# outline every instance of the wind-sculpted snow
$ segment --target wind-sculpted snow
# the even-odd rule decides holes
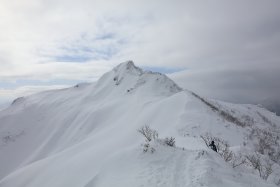
[[[0,187],[69,187],[146,186],[176,187],[187,186],[211,186],[216,187],[257,186],[275,186],[274,182],[277,178],[277,174],[271,174],[267,181],[261,179],[256,171],[247,166],[234,169],[215,152],[207,148],[200,136],[207,133],[220,138],[226,140],[234,151],[254,152],[256,138],[249,139],[250,131],[247,127],[242,127],[224,119],[218,112],[213,110],[190,92],[183,90],[165,75],[151,72],[146,72],[137,67],[131,61],[121,64],[102,76],[99,81],[93,84],[80,84],[71,88],[44,92],[16,100],[10,107],[0,113]],[[261,108],[251,105],[237,105],[209,100],[209,102],[222,111],[228,112],[234,117],[242,121],[253,119],[251,126],[266,129],[279,127],[280,118]],[[154,142],[152,143],[156,151],[144,153],[141,146],[144,142],[143,136],[136,131],[146,124],[158,131],[160,138],[169,137],[174,137],[176,141],[176,147],[169,147]]]

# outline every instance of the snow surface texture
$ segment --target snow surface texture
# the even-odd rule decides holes
[[[158,73],[146,72],[136,67],[131,61],[121,64],[101,77],[97,84],[79,84],[72,88],[44,92],[15,100],[10,107],[0,113],[0,187],[7,187],[125,187],[156,187],[206,186],[213,187],[235,187],[239,186],[252,187],[277,186],[274,183],[276,175],[271,175],[267,181],[261,179],[256,171],[246,166],[234,169],[215,152],[208,148],[199,136],[208,133],[228,141],[232,149],[249,151],[253,149],[255,138],[249,139],[250,132],[250,125],[243,127],[227,119],[220,113],[225,110],[243,123],[252,122],[256,127],[279,129],[280,119],[276,115],[256,106],[250,105],[239,105],[208,100],[221,111],[214,110],[196,95],[179,87],[166,76]],[[142,145],[145,140],[137,130],[144,125],[148,125],[153,129],[157,130],[160,138],[175,136],[176,147],[170,147],[151,142],[156,151],[152,153],[143,153]]]

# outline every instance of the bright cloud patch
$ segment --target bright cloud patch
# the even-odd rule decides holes
[[[226,100],[233,98],[238,102],[242,100],[247,103],[252,100],[252,95],[246,93],[262,93],[253,99],[255,103],[267,97],[267,91],[276,95],[278,99],[272,99],[272,102],[279,99],[279,68],[280,28],[279,24],[280,13],[279,9],[280,1],[225,1],[219,0],[215,2],[185,1],[146,1],[137,1],[121,0],[121,2],[112,0],[100,1],[78,0],[59,1],[45,0],[21,0],[16,3],[10,0],[1,0],[0,13],[0,27],[0,81],[15,81],[28,79],[45,81],[58,79],[86,81],[98,79],[103,73],[117,64],[129,60],[133,60],[140,66],[148,70],[169,74],[178,72],[182,73],[182,69],[176,67],[186,67],[188,71],[187,76],[182,76],[181,81],[185,83],[189,80],[197,87],[208,89],[200,94],[208,96],[218,93],[218,98]],[[224,73],[220,78],[212,80],[219,73],[219,69],[223,69]],[[234,70],[238,69],[230,77],[227,72]],[[196,76],[195,72],[203,72],[202,76]],[[255,72],[247,77],[247,71]],[[263,70],[261,75],[256,69]],[[273,85],[268,90],[267,85]],[[189,83],[186,88],[191,89]],[[244,88],[244,82],[248,83]]]

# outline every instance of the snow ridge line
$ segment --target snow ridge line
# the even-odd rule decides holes
[[[245,123],[241,121],[237,118],[233,116],[229,113],[225,111],[220,109],[208,101],[196,94],[197,93],[191,92],[192,95],[197,98],[209,107],[214,111],[218,113],[221,117],[229,122],[235,123],[237,125],[243,127],[247,126],[246,123]]]

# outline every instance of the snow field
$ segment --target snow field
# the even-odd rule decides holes
[[[243,186],[261,187],[266,186],[275,186],[270,181],[266,182],[258,177],[255,173],[245,169],[234,169],[217,154],[206,147],[200,136],[207,132],[228,141],[232,148],[241,149],[244,141],[252,146],[247,138],[248,129],[238,126],[224,119],[189,92],[181,89],[174,82],[163,75],[157,73],[145,72],[128,62],[120,65],[104,75],[96,84],[83,84],[72,88],[45,92],[20,99],[7,109],[0,113],[0,134],[1,140],[6,137],[6,142],[0,142],[0,187],[60,187],[64,186],[73,187],[145,186],[177,187],[186,186],[232,187]],[[279,118],[268,112],[255,106],[236,105],[215,101],[211,101],[224,110],[230,111],[239,118],[246,114],[255,120],[256,125],[261,126],[268,125],[264,121],[264,115],[274,124],[279,124]],[[159,132],[159,138],[175,137],[177,148],[165,146],[153,141],[152,145],[157,150],[153,153],[143,153],[141,145],[145,140],[137,130],[144,125],[148,125]]]

